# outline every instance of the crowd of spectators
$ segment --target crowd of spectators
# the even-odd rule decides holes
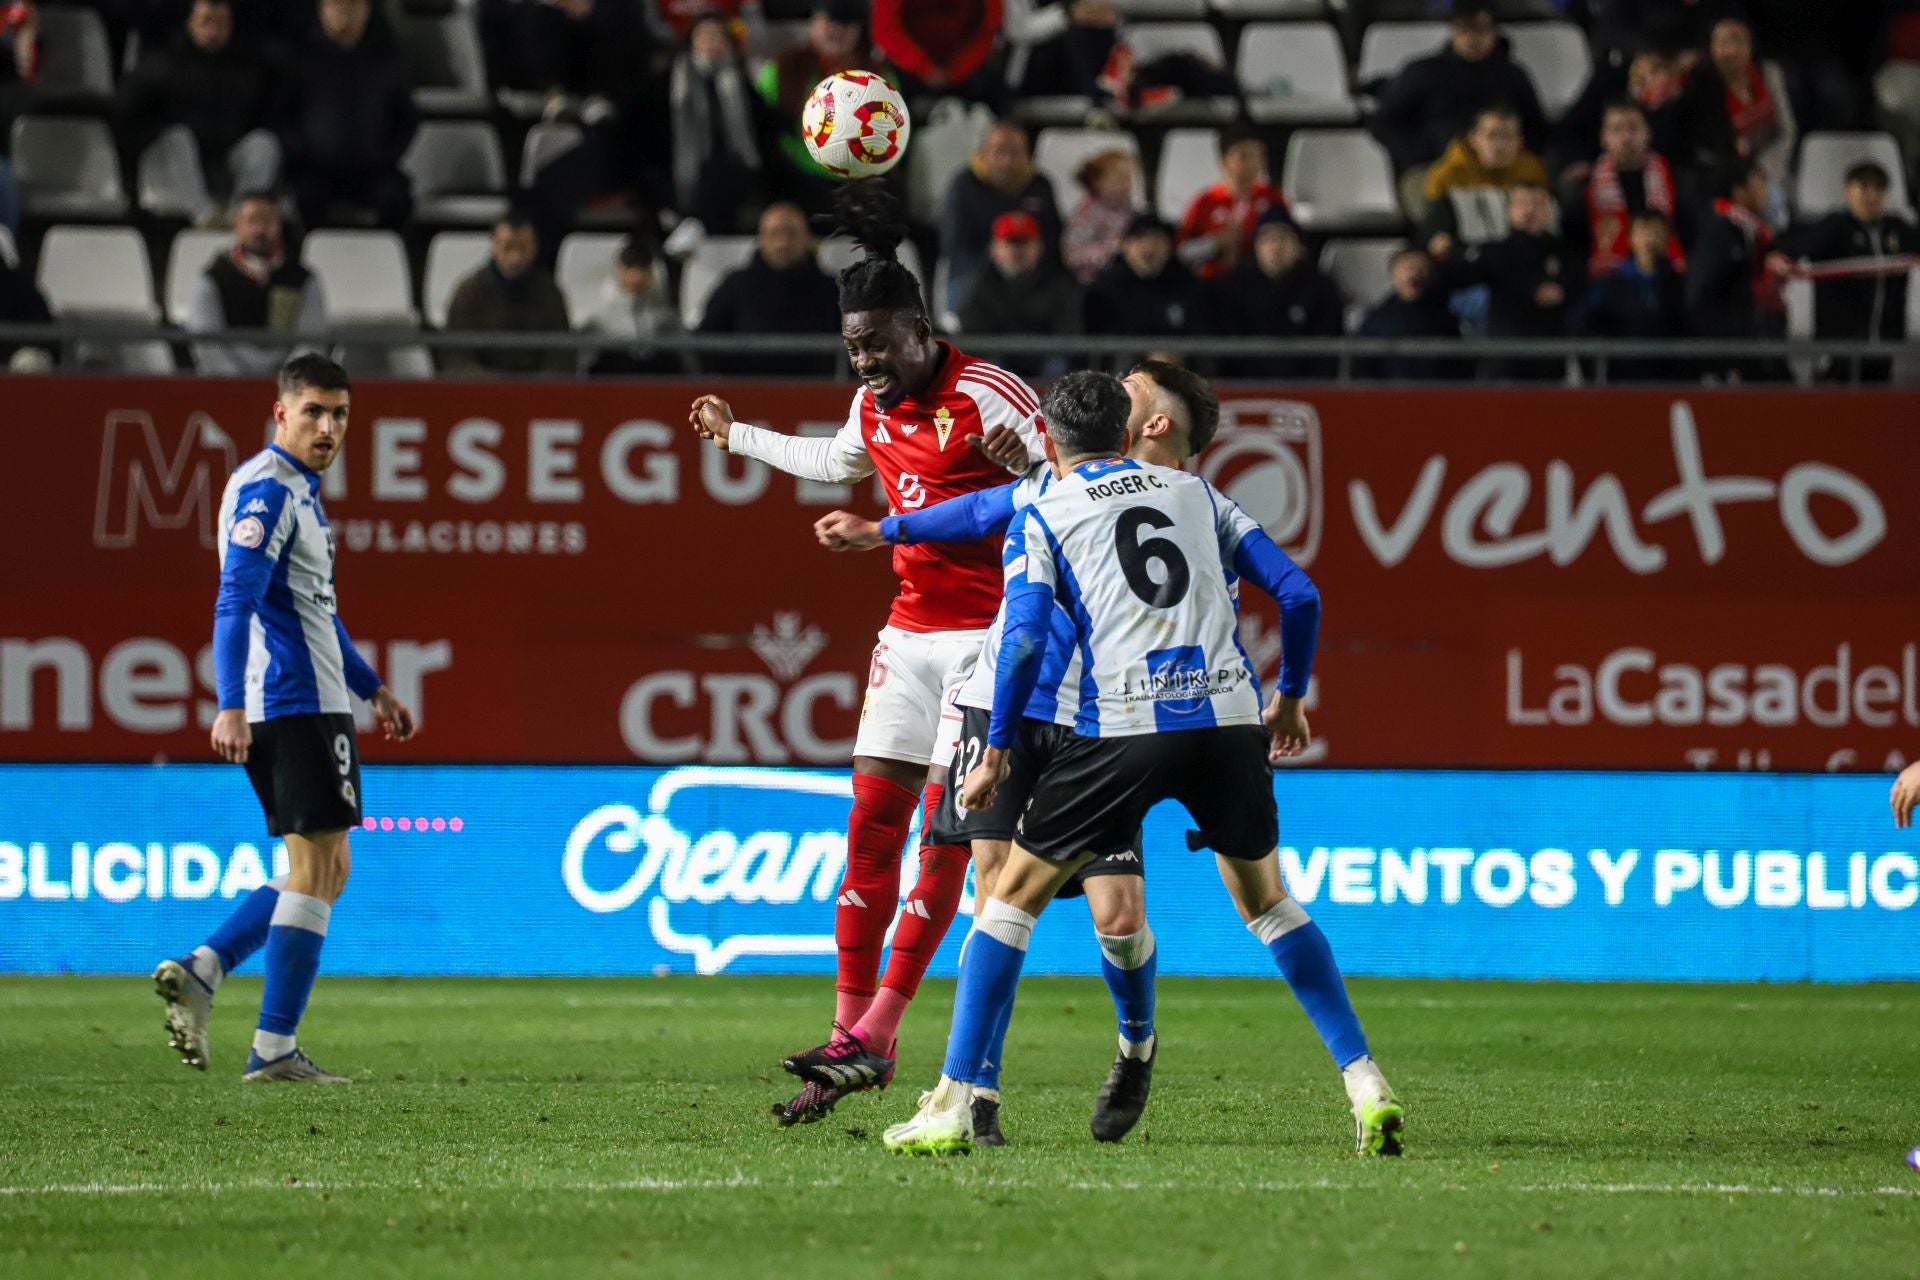
[[[1346,9],[1371,19],[1446,15],[1445,38],[1363,92],[1366,127],[1390,156],[1409,238],[1380,297],[1343,298],[1274,176],[1275,128],[1232,123],[1219,133],[1220,172],[1173,221],[1139,208],[1140,151],[1122,144],[1086,156],[1063,191],[1039,169],[1016,107],[1032,95],[1080,94],[1093,121],[1151,126],[1155,111],[1180,100],[1238,96],[1235,78],[1193,51],[1136,58],[1123,10],[1108,0],[817,0],[781,11],[807,16],[802,36],[759,57],[773,0],[471,0],[491,84],[536,119],[576,126],[581,142],[540,167],[491,231],[488,259],[454,290],[448,328],[507,333],[590,329],[630,345],[586,362],[592,372],[668,372],[683,366],[658,346],[681,327],[676,285],[689,251],[708,236],[755,235],[752,259],[721,280],[699,315],[703,334],[832,332],[834,284],[815,260],[817,216],[831,204],[832,184],[806,155],[796,124],[810,86],[836,69],[878,65],[921,112],[939,98],[981,104],[997,117],[947,187],[922,245],[946,268],[938,307],[970,334],[1099,334],[1138,338],[1143,351],[1178,354],[1192,336],[1752,339],[1785,333],[1784,283],[1811,275],[1819,337],[1904,339],[1907,275],[1920,235],[1887,198],[1895,176],[1873,161],[1850,169],[1839,211],[1795,222],[1787,195],[1803,130],[1884,126],[1920,144],[1920,1],[1687,0],[1357,0]],[[188,329],[285,329],[289,342],[325,327],[326,299],[288,248],[306,228],[347,224],[409,228],[414,194],[401,163],[420,123],[398,26],[431,0],[96,0],[122,67],[112,112],[129,167],[202,192],[191,220],[235,229],[197,284]],[[1554,117],[1499,22],[1547,15],[1584,22],[1595,53],[1592,77]],[[583,210],[610,211],[635,228],[614,257],[590,315],[571,316],[553,273],[554,253]],[[60,0],[0,0],[0,132],[26,105],[45,58],[39,15]],[[1539,357],[1482,362],[1423,353],[1366,360],[1355,372],[1384,379],[1562,379],[1570,362]],[[46,313],[18,262],[19,192],[0,155],[0,321]],[[1743,382],[1787,377],[1784,363],[1741,358],[1692,363],[1647,357],[1614,362],[1609,377],[1700,376]],[[573,352],[505,347],[447,353],[451,371],[572,371]],[[1271,354],[1222,359],[1218,372],[1251,377],[1327,377],[1332,358]],[[813,373],[824,360],[753,353],[706,360],[735,373]],[[203,370],[253,372],[284,351],[196,346]],[[1884,381],[1885,358],[1833,361],[1824,376]],[[1059,357],[1040,351],[1008,360],[1034,376],[1057,371]]]

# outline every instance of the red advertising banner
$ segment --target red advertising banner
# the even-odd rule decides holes
[[[1326,608],[1312,704],[1317,761],[1352,766],[1883,769],[1920,746],[1920,397],[1898,393],[1290,389],[1227,392],[1222,431],[1198,467],[1257,517],[1320,583]],[[869,652],[893,590],[886,554],[831,554],[814,543],[811,522],[836,506],[879,513],[877,486],[802,482],[700,445],[684,422],[697,385],[368,383],[356,388],[348,445],[327,479],[326,502],[338,535],[340,608],[361,647],[423,719],[410,759],[837,764],[849,755]],[[217,504],[227,473],[265,441],[272,388],[219,380],[0,380],[0,760],[115,760],[206,756]],[[791,431],[830,432],[845,419],[850,386],[749,384],[723,387],[740,417]],[[1249,605],[1242,633],[1266,675],[1278,664],[1270,604]],[[368,738],[370,758],[403,756]]]

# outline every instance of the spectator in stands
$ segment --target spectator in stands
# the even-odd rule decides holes
[[[865,59],[865,23],[867,7],[863,0],[815,0],[805,39],[777,53],[759,71],[755,86],[765,103],[772,135],[777,141],[780,163],[776,186],[812,212],[826,212],[834,185],[809,155],[799,129],[805,103],[818,81],[839,71],[855,68]]]
[[[838,296],[836,282],[818,267],[804,212],[796,205],[780,201],[768,207],[760,216],[754,258],[745,266],[725,276],[708,301],[699,329],[703,334],[829,334],[838,333]],[[736,357],[703,359],[703,363],[727,372],[785,375],[819,376],[838,365],[832,356],[751,354]]]
[[[736,43],[742,43],[760,33],[764,23],[760,0],[645,0],[645,19],[648,26],[663,43],[674,44],[683,41],[701,18],[711,13],[720,15],[727,23]],[[579,4],[582,0],[546,0],[547,3],[566,3]]]
[[[1117,258],[1094,281],[1085,295],[1085,330],[1091,334],[1114,334],[1152,338],[1179,338],[1208,331],[1209,308],[1199,280],[1173,253],[1173,229],[1153,213],[1140,213],[1130,225]]]
[[[20,194],[17,180],[10,163],[4,155],[0,155],[0,228],[11,236],[18,233],[20,216]]]
[[[1773,233],[1764,216],[1770,194],[1766,173],[1752,159],[1736,159],[1722,171],[1710,218],[1706,219],[1689,257],[1687,269],[1687,301],[1689,330],[1695,337],[1719,339],[1755,339],[1783,334],[1785,323],[1778,281],[1765,264],[1773,243]],[[1715,358],[1707,361],[1709,370],[1731,382],[1775,380],[1784,374],[1784,367],[1771,360]]]
[[[1604,113],[1601,137],[1603,151],[1581,193],[1586,217],[1569,217],[1568,226],[1576,243],[1586,251],[1589,276],[1606,275],[1629,256],[1628,232],[1631,215],[1649,209],[1661,213],[1671,230],[1675,224],[1678,203],[1673,172],[1666,159],[1650,150],[1650,133],[1645,114],[1637,102],[1624,101],[1611,104]],[[1669,239],[1669,256],[1677,267],[1685,266],[1677,233]]]
[[[185,24],[168,45],[146,51],[119,91],[119,114],[127,151],[141,157],[140,166],[165,169],[168,189],[185,190],[204,182],[204,202],[194,213],[197,220],[209,220],[235,192],[270,190],[279,181],[280,143],[269,127],[271,80],[260,51],[234,39],[234,13],[230,0],[194,0]],[[198,175],[193,174],[190,156],[198,159]]]
[[[1767,176],[1770,191],[1779,193],[1771,215],[1784,219],[1784,197],[1797,132],[1792,106],[1778,67],[1756,61],[1751,27],[1739,18],[1724,18],[1713,25],[1708,50],[1709,57],[1690,77],[1681,108],[1693,162],[1711,171],[1739,159],[1753,160]]]
[[[685,49],[673,62],[669,82],[671,113],[671,209],[700,223],[709,233],[730,234],[747,226],[758,201],[762,169],[760,104],[725,21],[716,14],[708,14],[693,22]]]
[[[1552,200],[1543,183],[1514,186],[1507,195],[1506,234],[1500,239],[1464,247],[1447,275],[1448,283],[1483,286],[1488,290],[1487,334],[1503,338],[1545,338],[1562,336],[1573,272],[1563,239],[1552,229]],[[1501,358],[1488,362],[1488,373],[1497,379],[1560,381],[1566,374],[1564,358],[1523,359]]]
[[[0,325],[52,324],[53,317],[44,296],[29,275],[20,268],[11,232],[0,227]],[[0,368],[7,368],[18,358],[22,366],[31,365],[44,370],[51,358],[46,348],[0,342]],[[23,367],[16,372],[32,371]]]
[[[1256,224],[1270,208],[1286,206],[1285,196],[1268,181],[1266,143],[1259,133],[1248,126],[1227,131],[1221,140],[1222,180],[1198,194],[1186,209],[1175,238],[1180,257],[1204,279],[1217,279],[1227,275],[1251,255]]]
[[[1911,256],[1920,251],[1920,235],[1909,220],[1886,211],[1891,177],[1879,163],[1866,161],[1855,164],[1845,175],[1845,207],[1815,221],[1796,224],[1779,238],[1779,253],[1768,266],[1778,274],[1791,269],[1793,259],[1814,263],[1847,262],[1859,270],[1815,278],[1814,290],[1816,338],[1900,343],[1907,338],[1906,314]],[[1890,357],[1856,357],[1823,360],[1819,377],[1829,381],[1883,383],[1892,377]]]
[[[209,261],[192,294],[185,326],[192,334],[217,334],[232,330],[271,330],[287,334],[288,342],[265,345],[207,342],[193,344],[195,365],[200,373],[211,376],[260,377],[271,375],[295,352],[295,337],[317,338],[328,327],[322,282],[286,251],[281,210],[273,195],[264,191],[244,192],[235,202],[232,246]]]
[[[1000,34],[1003,17],[1002,0],[942,0],[937,4],[919,0],[873,0],[871,13],[875,45],[888,64],[898,73],[896,82],[910,101],[931,96],[955,96],[986,104],[999,115],[1009,103],[1005,81],[990,60]]]
[[[387,38],[369,33],[370,0],[319,0],[320,33],[303,46],[280,76],[285,97],[280,133],[290,184],[304,222],[309,228],[324,224],[336,204],[371,209],[380,225],[398,228],[407,222],[413,205],[410,184],[398,165],[417,126],[407,73]]]
[[[1393,290],[1367,313],[1357,332],[1361,337],[1419,339],[1460,337],[1459,323],[1448,309],[1446,292],[1435,284],[1434,264],[1422,250],[1405,248],[1395,255],[1390,266]],[[1378,381],[1433,381],[1457,379],[1471,372],[1464,362],[1443,356],[1400,354],[1358,358],[1354,370],[1355,376]]]
[[[1338,288],[1310,259],[1298,228],[1284,206],[1275,205],[1261,214],[1254,237],[1251,258],[1216,283],[1213,313],[1221,330],[1235,335],[1284,338],[1307,337],[1338,337],[1343,331],[1344,303]],[[1222,372],[1232,376],[1292,379],[1329,379],[1337,375],[1337,357],[1273,356],[1233,358],[1225,362]]]
[[[1452,9],[1447,46],[1438,53],[1410,62],[1384,87],[1372,125],[1374,133],[1387,148],[1401,177],[1400,192],[1408,214],[1417,223],[1425,217],[1425,168],[1442,155],[1452,141],[1468,131],[1482,107],[1506,103],[1518,113],[1527,145],[1537,153],[1545,146],[1546,120],[1529,74],[1511,59],[1486,0],[1457,0]]]
[[[1468,133],[1451,144],[1441,158],[1427,171],[1424,191],[1428,204],[1426,223],[1429,253],[1441,263],[1450,259],[1456,242],[1471,245],[1496,240],[1507,234],[1510,192],[1524,186],[1544,187],[1548,178],[1540,159],[1524,148],[1519,115],[1505,104],[1482,108]]]
[[[622,243],[594,307],[581,326],[595,334],[629,340],[629,348],[588,353],[582,365],[591,374],[668,374],[682,372],[685,367],[677,354],[657,350],[652,340],[680,332],[680,317],[664,262],[650,240],[641,234],[631,234]]]
[[[584,119],[596,117],[632,99],[635,82],[644,76],[651,47],[645,15],[625,0],[479,0],[475,14],[486,59],[489,84],[495,89],[536,95],[547,120],[576,112]],[[680,44],[684,33],[661,39],[667,48]]]
[[[968,168],[954,175],[939,222],[940,249],[949,264],[950,306],[964,298],[985,261],[995,219],[1007,212],[1027,212],[1039,222],[1048,254],[1058,253],[1062,226],[1051,181],[1034,168],[1024,129],[1009,119],[995,123],[984,136]]]
[[[1665,341],[1686,335],[1685,282],[1668,250],[1673,234],[1671,222],[1660,210],[1644,209],[1631,214],[1629,233],[1630,255],[1589,284],[1573,317],[1571,329],[1579,336],[1621,340]],[[1678,362],[1649,355],[1608,358],[1600,375],[1607,382],[1679,381],[1685,371]]]
[[[537,265],[538,239],[532,218],[515,210],[497,222],[492,231],[489,261],[462,280],[455,290],[448,309],[447,329],[454,332],[563,333],[570,329],[565,300],[551,274]],[[577,355],[569,350],[503,346],[446,350],[443,368],[454,373],[570,373],[576,369]]]
[[[1909,166],[1913,158],[1920,155],[1920,0],[1891,0],[1889,15],[1878,52],[1886,59],[1872,75],[1873,94],[1882,126],[1894,135]]]
[[[1584,183],[1591,173],[1594,141],[1600,136],[1605,109],[1615,101],[1630,100],[1640,105],[1649,123],[1652,149],[1665,156],[1681,156],[1688,153],[1681,105],[1690,67],[1697,56],[1686,34],[1691,25],[1681,16],[1675,15],[1651,22],[1643,38],[1638,38],[1629,57],[1623,54],[1618,62],[1599,61],[1595,66],[1583,91],[1557,125],[1552,168],[1568,183]]]
[[[1084,193],[1065,223],[1062,241],[1062,256],[1067,267],[1083,286],[1088,285],[1113,260],[1136,213],[1134,191],[1138,175],[1138,161],[1133,152],[1117,147],[1091,155],[1075,172],[1075,181]]]
[[[1003,36],[1008,47],[1006,78],[1025,96],[1077,96],[1091,98],[1097,94],[1099,76],[1114,46],[1121,15],[1112,0],[1004,0]]]
[[[14,118],[26,107],[39,64],[38,22],[37,11],[32,3],[0,0],[0,225],[18,231],[19,199],[8,155]]]
[[[958,312],[966,334],[1066,335],[1082,332],[1082,292],[1074,280],[1046,253],[1037,219],[1024,212],[1011,212],[996,218],[989,250],[989,266],[978,273]],[[1026,376],[1051,377],[1066,370],[1065,357],[1041,354],[1021,356],[1010,353],[997,359],[1003,366]]]

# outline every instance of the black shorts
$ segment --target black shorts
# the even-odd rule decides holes
[[[265,813],[270,835],[314,834],[356,827],[361,821],[360,765],[353,717],[349,714],[302,714],[250,723],[251,745],[244,768]]]
[[[998,790],[993,804],[984,810],[961,812],[957,803],[966,775],[983,755],[992,714],[984,709],[962,706],[962,729],[946,781],[946,794],[922,838],[929,844],[966,844],[975,839],[1011,841],[1056,738],[1074,736],[1070,728],[1024,719],[1009,758],[1009,774]],[[1095,859],[1080,868],[1057,896],[1074,897],[1084,892],[1081,881],[1103,875],[1144,875],[1142,836],[1137,825],[1131,842],[1126,848]]]
[[[1199,829],[1199,847],[1209,847],[1226,856],[1244,860],[1262,859],[1277,846],[1277,816],[1267,734],[1259,726],[1237,725],[1109,738],[1085,737],[1066,731],[1052,742],[1019,825],[1018,842],[1033,854],[1052,861],[1066,861],[1086,851],[1101,859],[1132,847],[1146,813],[1161,800],[1175,799],[1185,807]]]

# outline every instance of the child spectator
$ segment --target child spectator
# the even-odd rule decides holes
[[[624,240],[616,256],[612,271],[582,327],[596,334],[627,339],[632,344],[624,350],[607,350],[585,353],[584,370],[593,375],[624,374],[667,374],[683,372],[683,363],[676,354],[659,351],[651,340],[680,332],[680,316],[663,262],[650,240],[635,233]]]
[[[1337,286],[1311,261],[1297,227],[1284,207],[1276,205],[1263,212],[1256,229],[1251,258],[1217,282],[1214,312],[1227,331],[1236,335],[1286,338],[1301,337],[1338,337],[1343,331],[1344,302]],[[1222,372],[1235,376],[1290,379],[1330,379],[1337,374],[1338,358],[1273,355],[1228,359]]]
[[[1447,152],[1427,171],[1424,192],[1428,202],[1426,225],[1429,252],[1438,260],[1447,260],[1457,242],[1476,244],[1499,239],[1507,233],[1509,192],[1521,186],[1545,187],[1547,176],[1541,161],[1524,147],[1519,114],[1505,105],[1482,108],[1469,132],[1449,145]]]
[[[1180,257],[1204,279],[1216,279],[1230,272],[1251,254],[1256,223],[1269,209],[1286,204],[1283,194],[1268,181],[1266,144],[1257,131],[1244,127],[1229,131],[1222,139],[1222,180],[1198,194],[1185,212],[1175,238]]]
[[[1629,255],[1628,233],[1631,216],[1646,209],[1660,213],[1672,229],[1676,217],[1677,197],[1673,172],[1666,159],[1650,150],[1650,133],[1644,111],[1636,102],[1624,101],[1611,104],[1604,113],[1601,135],[1603,154],[1595,164],[1585,188],[1585,217],[1575,229],[1583,234],[1590,276],[1606,275]],[[1671,235],[1667,253],[1677,267],[1685,265],[1678,237]]]
[[[1814,284],[1815,338],[1900,343],[1907,338],[1906,313],[1911,256],[1920,251],[1920,235],[1909,220],[1886,211],[1890,177],[1879,163],[1867,161],[1854,165],[1845,175],[1845,207],[1816,221],[1796,225],[1780,237],[1778,258],[1770,265],[1777,271],[1789,267],[1792,258],[1814,263],[1855,262],[1862,268],[1859,274],[1839,274],[1818,278]],[[1823,361],[1820,373],[1822,380],[1880,383],[1890,381],[1891,361],[1888,357],[1857,357]]]
[[[1504,238],[1463,248],[1457,267],[1449,273],[1450,282],[1483,285],[1488,291],[1487,333],[1492,337],[1545,338],[1562,336],[1572,273],[1563,239],[1551,229],[1552,203],[1544,185],[1518,185],[1508,192]],[[1558,381],[1566,375],[1564,358],[1498,358],[1489,362],[1488,373],[1496,379]]]
[[[1372,338],[1460,338],[1460,324],[1448,309],[1445,291],[1434,286],[1434,265],[1423,251],[1405,248],[1395,255],[1390,265],[1393,290],[1366,314],[1357,334]],[[1422,354],[1400,354],[1385,356],[1363,357],[1355,360],[1355,377],[1384,381],[1438,381],[1464,377],[1470,370],[1463,362],[1442,356]]]
[[[1773,233],[1764,216],[1769,188],[1766,173],[1752,160],[1734,160],[1723,172],[1717,195],[1688,262],[1687,301],[1690,333],[1702,338],[1753,339],[1776,335],[1784,329],[1778,279],[1765,264],[1773,244]],[[1707,361],[1710,369],[1731,381],[1776,380],[1785,370],[1774,361],[1717,358]]]
[[[1589,284],[1571,325],[1576,335],[1608,339],[1656,342],[1682,337],[1687,330],[1683,279],[1667,250],[1673,234],[1670,221],[1658,210],[1646,209],[1631,215],[1628,257]],[[1675,361],[1649,356],[1609,357],[1603,370],[1606,382],[1678,381],[1684,371]]]
[[[1084,193],[1069,217],[1063,233],[1062,252],[1066,266],[1082,286],[1088,285],[1114,258],[1137,211],[1133,197],[1139,163],[1132,152],[1118,147],[1091,155],[1075,172],[1075,180]]]

